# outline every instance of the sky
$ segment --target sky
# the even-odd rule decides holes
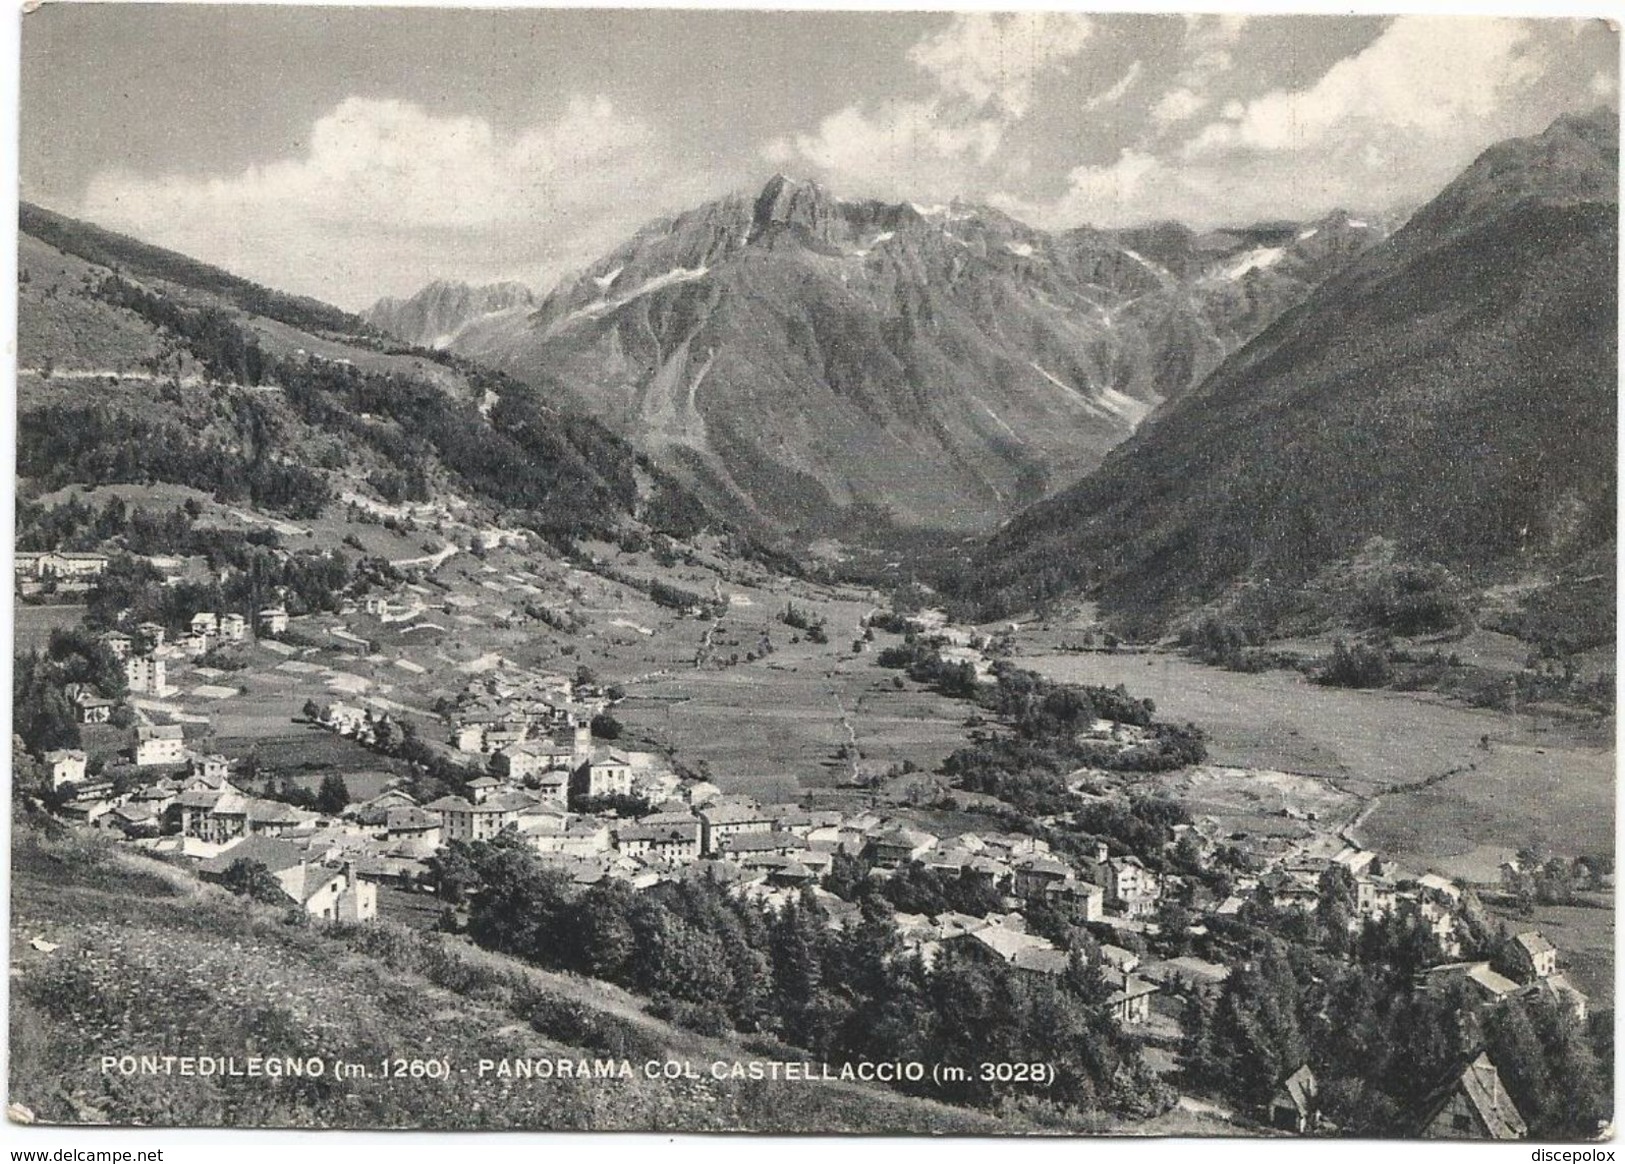
[[[359,310],[381,295],[407,296],[432,279],[517,280],[541,289],[612,248],[644,223],[734,190],[754,189],[776,172],[820,181],[842,196],[937,202],[957,197],[988,203],[1040,227],[1117,226],[1172,218],[1201,227],[1349,211],[1392,214],[1422,204],[1492,142],[1541,130],[1562,112],[1618,104],[1618,39],[1599,20],[1405,16],[1264,16],[1043,12],[841,12],[391,9],[51,3],[23,18],[20,162],[22,197],[220,265],[266,284]]]

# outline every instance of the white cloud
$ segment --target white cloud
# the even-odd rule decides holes
[[[79,209],[84,216],[278,286],[360,307],[379,293],[409,293],[431,277],[522,278],[534,283],[587,260],[644,216],[651,201],[675,206],[704,187],[663,154],[652,130],[603,99],[577,96],[554,121],[502,136],[483,118],[434,115],[408,101],[350,98],[315,122],[304,155],[256,166],[223,178],[107,171],[90,180]],[[566,237],[569,249],[551,249]]]
[[[910,61],[934,77],[944,94],[966,98],[978,106],[993,104],[1014,118],[1024,117],[1031,105],[1036,77],[1048,69],[1064,67],[1064,62],[1078,54],[1094,31],[1088,18],[1078,14],[1022,12],[1002,13],[974,12],[956,15],[946,28],[920,41],[909,52]]]
[[[1190,14],[1185,17],[1185,60],[1173,82],[1173,88],[1154,104],[1150,112],[1153,123],[1161,127],[1168,127],[1188,120],[1207,107],[1211,99],[1209,91],[1214,81],[1233,67],[1232,50],[1250,21],[1248,16],[1234,14],[1206,15]]]
[[[1187,129],[1181,141],[1157,131],[1110,163],[1074,168],[1062,198],[1046,204],[1007,196],[1002,205],[1051,225],[1116,224],[1174,217],[1200,226],[1278,216],[1309,216],[1340,206],[1383,211],[1427,200],[1486,146],[1506,137],[1536,132],[1582,97],[1583,79],[1553,83],[1562,76],[1564,30],[1522,20],[1399,17],[1364,50],[1337,63],[1312,84],[1227,104],[1221,116]]]
[[[815,134],[777,140],[767,147],[767,157],[778,164],[808,164],[827,174],[858,178],[865,193],[932,194],[942,180],[955,181],[968,165],[987,165],[1002,142],[1004,122],[990,117],[965,117],[936,99],[890,103],[872,115],[850,106],[824,118]]]
[[[1297,149],[1320,144],[1355,127],[1378,125],[1391,130],[1436,136],[1448,134],[1453,126],[1475,123],[1500,112],[1507,96],[1543,72],[1534,55],[1522,51],[1532,42],[1533,28],[1524,21],[1402,17],[1360,54],[1336,63],[1315,85],[1303,90],[1270,92],[1248,103],[1238,120],[1208,126],[1186,151],[1189,157],[1236,146],[1266,150]]]
[[[1186,121],[1207,106],[1209,100],[1191,88],[1181,87],[1169,91],[1152,106],[1150,114],[1153,121],[1163,125]]]
[[[890,197],[945,197],[965,192],[970,174],[993,163],[1010,129],[1030,112],[1039,76],[1060,72],[1080,53],[1093,32],[1093,24],[1083,15],[1058,13],[977,13],[956,14],[945,28],[920,40],[909,50],[909,60],[931,79],[933,92],[924,98],[896,100],[871,109],[848,106],[822,119],[815,133],[778,137],[764,146],[763,155],[776,165],[811,167],[849,192]],[[1138,61],[1120,83],[1124,91],[1138,76]]]

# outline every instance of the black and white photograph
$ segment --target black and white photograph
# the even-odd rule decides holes
[[[316,1130],[314,1159],[339,1158],[351,1131],[1091,1137],[1121,1141],[1524,1141],[1515,1157],[1614,1137],[1619,28],[1601,15],[366,6],[51,2],[18,9],[14,313],[6,342],[14,450],[6,1136],[19,1142],[141,1148],[114,1129]],[[526,1138],[487,1136],[449,1149],[520,1150]],[[768,1150],[714,1137],[698,1150]]]

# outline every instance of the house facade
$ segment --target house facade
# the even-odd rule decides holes
[[[150,654],[128,657],[124,662],[126,682],[132,694],[162,695],[167,689],[167,662]]]
[[[142,767],[185,763],[186,756],[183,729],[178,725],[159,725],[138,728],[134,760],[136,765]]]
[[[87,754],[81,750],[70,749],[47,752],[43,759],[49,768],[52,788],[54,790],[71,783],[82,783],[86,778]]]

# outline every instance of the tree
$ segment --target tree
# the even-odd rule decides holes
[[[474,860],[474,855],[468,843],[454,839],[437,850],[427,860],[428,879],[442,900],[455,905],[463,903],[469,894],[479,889],[482,883],[481,873]]]
[[[288,903],[289,898],[281,885],[263,862],[240,857],[232,863],[223,874],[221,884],[233,893],[266,903],[283,905]]]
[[[635,935],[627,918],[633,893],[625,881],[606,880],[588,890],[575,904],[566,937],[567,947],[566,961],[574,968],[587,975],[613,981],[621,980],[635,947]]]
[[[325,815],[334,816],[341,814],[350,801],[350,794],[344,779],[339,773],[329,773],[323,777],[314,801],[316,810]]]
[[[596,738],[607,740],[619,739],[623,730],[622,723],[607,711],[593,717],[591,723],[592,735]]]

